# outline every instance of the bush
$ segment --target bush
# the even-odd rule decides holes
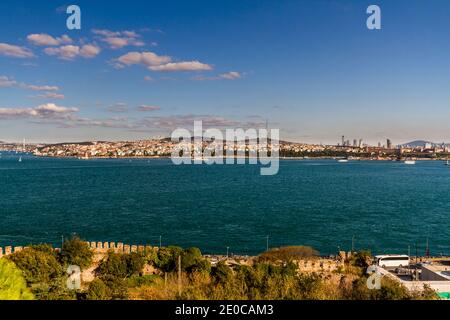
[[[9,261],[6,259],[0,259],[0,300],[31,300],[35,298],[27,286],[21,270],[16,267],[13,262]]]
[[[142,270],[144,266],[145,262],[145,257],[137,253],[125,254],[119,254],[110,252],[108,255],[107,259],[102,261],[96,270],[96,273],[102,278],[113,278],[124,279],[133,275],[139,274]]]
[[[102,280],[98,279],[94,279],[93,281],[89,283],[89,286],[85,296],[87,300],[107,300],[111,299],[112,294],[110,289]]]
[[[51,246],[47,245],[37,245],[22,250],[22,251],[11,254],[8,259],[15,263],[18,268],[21,269],[28,284],[49,284],[51,280],[63,275],[63,270],[57,259],[56,254]]]
[[[76,265],[83,269],[89,267],[92,263],[93,253],[88,244],[77,237],[73,237],[72,239],[68,240],[63,243],[62,250],[60,255],[62,263],[68,265]]]
[[[301,259],[317,257],[320,254],[316,250],[311,247],[307,246],[286,246],[288,247],[275,248],[263,253],[259,257],[259,261],[265,261],[274,262],[281,261],[287,263],[289,263],[295,260],[299,260]]]

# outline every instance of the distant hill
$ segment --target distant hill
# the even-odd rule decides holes
[[[407,143],[401,144],[401,146],[406,147],[406,146],[413,147],[423,147],[427,144],[431,144],[433,146],[440,146],[442,145],[442,141],[441,143],[436,143],[431,141],[421,140],[416,140]],[[446,146],[450,146],[450,144],[447,143]]]

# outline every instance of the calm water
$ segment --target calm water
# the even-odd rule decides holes
[[[349,250],[355,234],[355,249],[368,248],[377,253],[391,252],[408,253],[408,245],[414,255],[417,242],[419,253],[423,254],[428,236],[432,254],[450,253],[450,169],[441,162],[419,162],[413,167],[396,162],[358,161],[343,163],[327,160],[282,161],[278,176],[259,176],[259,167],[247,165],[209,166],[174,166],[169,159],[147,160],[88,160],[35,158],[27,155],[19,164],[17,155],[3,153],[0,163],[0,245],[25,245],[30,243],[49,242],[59,246],[62,233],[68,237],[73,232],[90,241],[121,241],[126,243],[158,245],[161,234],[163,245],[199,246],[205,253],[225,253],[227,245],[233,253],[253,254],[265,250],[267,234],[272,246],[305,244],[313,246],[323,253],[335,253],[338,247]]]

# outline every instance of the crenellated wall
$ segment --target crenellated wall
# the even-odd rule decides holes
[[[148,252],[160,249],[149,245],[133,245],[125,244],[121,242],[86,242],[93,251],[98,254],[103,254],[109,252],[107,251],[112,251],[116,253]],[[15,246],[16,247],[8,246],[0,247],[0,258],[25,249],[29,247]],[[61,248],[55,248],[58,252]]]

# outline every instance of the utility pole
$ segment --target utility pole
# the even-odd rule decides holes
[[[159,248],[163,247],[162,246],[162,237],[160,234],[159,241]]]
[[[178,291],[180,297],[181,295],[182,288],[181,277],[181,253],[178,257]]]
[[[354,250],[354,243],[355,237],[356,236],[352,235],[352,244],[351,251],[353,254]]]
[[[429,239],[427,236],[426,243],[426,256],[428,259],[430,255],[429,248]]]
[[[228,260],[229,254],[229,248],[227,245],[227,256],[226,254],[227,258]]]
[[[64,235],[61,235],[61,252],[62,252],[64,241]]]
[[[267,235],[266,238],[266,251],[269,251],[269,235]]]
[[[410,257],[410,245],[408,245],[408,257]]]

